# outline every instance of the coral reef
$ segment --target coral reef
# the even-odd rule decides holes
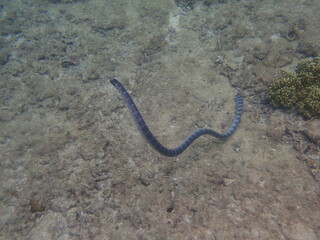
[[[276,81],[270,85],[269,90],[269,98],[272,105],[276,107],[283,107],[289,109],[295,108],[299,113],[308,118],[315,116],[320,114],[320,57],[313,58],[307,59],[298,64],[294,72],[283,72],[282,76]]]

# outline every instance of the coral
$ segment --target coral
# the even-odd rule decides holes
[[[315,58],[307,59],[298,64],[294,72],[284,72],[280,78],[270,85],[269,90],[269,98],[272,105],[276,107],[283,107],[289,109],[295,108],[299,113],[308,118],[315,116],[320,114],[320,57]]]

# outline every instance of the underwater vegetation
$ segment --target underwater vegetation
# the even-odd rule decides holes
[[[320,114],[320,57],[317,57],[304,60],[298,64],[294,72],[283,72],[281,77],[271,84],[269,88],[269,99],[272,105],[276,107],[282,107],[287,109],[291,109],[295,108],[299,113],[308,118],[310,118]]]

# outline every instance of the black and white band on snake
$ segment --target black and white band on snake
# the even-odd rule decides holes
[[[111,79],[110,81],[115,87],[118,90],[127,106],[130,111],[135,123],[141,134],[151,146],[161,154],[165,156],[172,157],[178,156],[180,154],[189,147],[191,143],[201,136],[204,135],[210,135],[215,137],[219,139],[225,139],[232,135],[235,132],[239,125],[243,111],[243,99],[242,95],[238,93],[234,98],[236,104],[235,115],[234,119],[230,127],[223,133],[219,133],[213,130],[206,128],[198,129],[193,132],[177,147],[173,149],[170,149],[162,145],[155,137],[151,132],[147,126],[144,120],[135,104],[127,91],[117,79]]]

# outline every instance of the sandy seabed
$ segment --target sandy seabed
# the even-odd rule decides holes
[[[320,118],[304,119],[295,112],[271,108],[267,98],[268,85],[278,77],[282,70],[291,70],[304,58],[319,56],[320,38],[319,19],[320,1],[289,0],[285,1],[219,0],[186,1],[64,0],[5,0],[0,2],[0,130],[0,239],[204,239],[258,239],[313,240],[320,239],[320,151]],[[180,156],[173,158],[163,157],[153,150],[140,135],[118,92],[108,81],[115,77],[128,89],[153,133],[167,147],[176,147],[191,131],[206,126],[218,131],[226,130],[234,117],[234,95],[239,91],[244,97],[244,115],[238,130],[225,142],[209,137],[201,137]]]

